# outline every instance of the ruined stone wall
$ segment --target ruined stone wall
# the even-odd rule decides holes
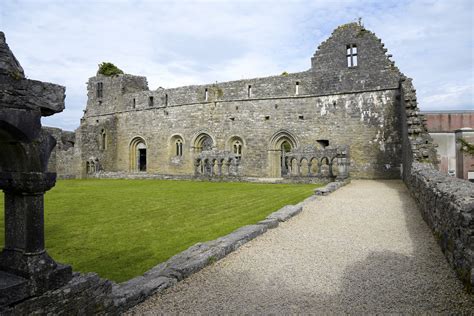
[[[474,184],[467,181],[443,175],[430,164],[414,162],[408,177],[404,180],[412,195],[418,203],[419,208],[424,219],[432,230],[449,263],[466,286],[471,291],[474,283]]]
[[[81,156],[79,154],[80,149],[76,145],[76,137],[75,132],[65,131],[58,128],[48,127],[44,127],[42,128],[52,135],[56,141],[56,145],[51,154],[48,164],[48,171],[57,173],[57,179],[67,179],[79,177],[80,167],[79,169]]]
[[[417,105],[416,92],[410,79],[406,79],[401,82],[403,151],[403,179],[418,205],[424,219],[432,230],[434,235],[437,240],[449,263],[470,291],[474,283],[474,184],[464,180],[458,179],[441,174],[436,168],[437,163],[435,147],[427,131],[424,118],[420,113]]]
[[[278,133],[293,140],[295,147],[314,144],[321,139],[329,140],[329,144],[337,145],[346,144],[351,145],[351,175],[360,178],[398,178],[401,153],[399,129],[397,91],[389,89],[371,92],[325,96],[294,96],[283,98],[253,99],[222,102],[204,102],[196,104],[151,108],[143,108],[106,115],[85,117],[81,126],[83,159],[90,156],[98,157],[105,171],[129,171],[130,143],[137,136],[144,138],[147,146],[148,172],[171,174],[194,174],[193,158],[197,155],[195,151],[195,140],[200,133],[207,133],[213,138],[216,149],[223,150],[230,150],[230,140],[234,137],[239,137],[243,142],[243,151],[241,165],[242,175],[260,177],[280,177],[272,172],[272,164],[280,164],[274,161],[275,143]],[[176,160],[172,135],[179,135],[183,140],[183,157]],[[99,138],[101,130],[105,130],[112,145],[105,150],[100,150]]]
[[[351,176],[361,178],[398,178],[401,159],[400,112],[399,107],[399,80],[402,75],[390,60],[380,40],[373,33],[356,23],[350,23],[336,29],[328,40],[322,43],[312,59],[312,69],[303,72],[269,77],[166,89],[148,90],[145,77],[122,75],[111,77],[98,76],[90,78],[88,85],[88,105],[78,133],[81,144],[81,168],[83,176],[86,161],[97,158],[103,171],[133,171],[131,149],[132,140],[140,138],[147,151],[147,172],[154,173],[192,175],[194,171],[194,158],[197,157],[200,137],[204,133],[211,137],[216,150],[230,150],[232,140],[240,139],[244,145],[240,170],[242,176],[265,177],[280,177],[279,166],[281,139],[288,139],[293,147],[318,144],[317,140],[328,140],[330,145],[349,145],[351,149]],[[352,68],[347,65],[347,45],[357,46],[357,65]],[[183,157],[176,156],[174,141],[180,137],[183,142]],[[97,91],[99,82],[103,87],[101,92]],[[104,142],[103,131],[107,136]]]
[[[106,314],[108,313],[115,314],[117,309],[113,304],[112,287],[113,282],[99,278],[97,274],[91,273],[81,275],[76,273],[70,282],[63,286],[55,290],[49,291],[39,296],[33,297],[13,305],[12,306],[0,307],[0,315],[10,316],[17,315],[87,315]]]

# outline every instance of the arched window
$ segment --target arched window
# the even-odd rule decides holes
[[[234,140],[233,145],[232,143],[233,152],[236,157],[240,159],[242,155],[242,142],[239,140]]]
[[[102,150],[106,150],[107,148],[107,137],[106,133],[104,129],[102,129],[101,132],[101,140],[100,145]]]
[[[179,138],[178,138],[175,143],[176,151],[176,156],[177,156],[181,157],[183,154],[183,143],[181,139]]]

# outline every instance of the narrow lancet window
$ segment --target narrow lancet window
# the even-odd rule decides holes
[[[205,101],[208,101],[208,97],[209,97],[208,93],[208,89],[206,87],[205,92]]]
[[[133,98],[132,103],[132,108],[136,108],[136,100],[137,99]]]
[[[102,150],[106,150],[107,144],[107,138],[106,133],[104,129],[102,129],[101,134],[101,148]]]
[[[299,82],[297,81],[295,85],[295,95],[298,95],[299,93]]]
[[[154,100],[153,96],[150,96],[149,99],[148,103],[149,107],[153,107],[154,105]]]
[[[183,144],[181,139],[177,139],[175,144],[176,146],[176,156],[181,157],[183,154]]]
[[[103,84],[102,82],[98,82],[97,85],[97,98],[102,98],[103,96]]]
[[[165,94],[165,106],[168,106],[168,94]]]
[[[350,67],[357,67],[358,65],[358,56],[357,47],[355,44],[351,44],[346,46],[346,52],[347,66]]]
[[[252,95],[252,86],[250,85],[248,85],[248,92],[247,90],[248,97],[249,99]]]

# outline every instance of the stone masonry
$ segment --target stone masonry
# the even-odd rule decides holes
[[[99,172],[135,172],[170,175],[195,175],[195,163],[203,149],[203,142],[209,143],[209,149],[239,155],[238,175],[243,177],[278,178],[283,177],[282,161],[283,151],[298,150],[310,146],[322,149],[326,146],[349,146],[351,154],[348,163],[351,176],[357,178],[399,178],[401,161],[400,80],[403,76],[391,60],[380,39],[357,22],[339,26],[318,48],[311,60],[311,68],[306,71],[269,77],[166,89],[149,90],[146,78],[127,74],[109,77],[100,75],[90,78],[87,85],[88,101],[80,126],[76,132],[75,155],[81,158],[66,160],[77,164],[72,168],[57,167],[66,172],[75,172],[74,176],[83,177]]]

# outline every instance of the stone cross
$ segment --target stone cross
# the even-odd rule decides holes
[[[0,306],[13,303],[29,296],[37,295],[49,290],[57,288],[68,282],[72,276],[71,267],[56,263],[46,252],[44,242],[44,193],[55,185],[56,173],[47,173],[47,166],[50,154],[56,143],[53,137],[41,129],[41,116],[46,116],[61,112],[64,108],[65,88],[59,85],[26,79],[23,70],[6,43],[4,34],[0,31],[0,188],[5,192],[5,244],[0,256]]]

